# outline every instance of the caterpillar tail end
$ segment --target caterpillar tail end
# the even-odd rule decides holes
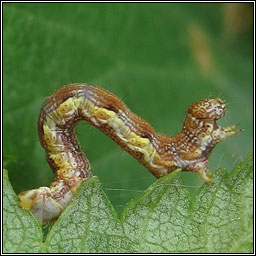
[[[74,194],[70,190],[66,191],[65,195],[61,199],[54,195],[51,190],[47,187],[42,187],[26,191],[22,192],[18,195],[20,199],[19,206],[26,210],[30,210],[36,218],[41,225],[51,222],[57,218],[66,207],[72,198]]]

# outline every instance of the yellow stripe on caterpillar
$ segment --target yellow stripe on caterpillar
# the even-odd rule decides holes
[[[66,153],[67,152],[62,152],[60,153],[54,154],[50,154],[49,158],[53,160],[56,166],[57,165],[60,169],[65,168],[75,168],[77,164],[76,165],[75,159],[72,159],[72,154]]]
[[[105,120],[104,121],[114,117],[117,114],[114,112],[103,108],[99,108],[95,107],[95,109],[93,113],[92,112],[92,116],[93,116],[99,121]]]
[[[59,106],[56,110],[56,111],[60,117],[64,118],[74,115],[76,113],[77,109],[74,103],[74,100],[71,98],[69,98],[61,104]]]

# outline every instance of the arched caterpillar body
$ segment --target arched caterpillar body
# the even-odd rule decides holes
[[[58,90],[44,101],[38,120],[38,131],[41,144],[46,151],[47,160],[56,175],[50,187],[42,187],[19,193],[21,207],[32,211],[40,223],[46,223],[58,217],[65,208],[82,182],[92,176],[90,164],[81,149],[74,130],[75,125],[81,120],[86,120],[111,138],[126,151],[132,155],[154,175],[158,178],[163,176],[178,168],[198,173],[208,183],[212,183],[211,175],[207,168],[209,155],[217,143],[240,132],[235,125],[223,128],[217,125],[216,121],[224,115],[226,109],[224,101],[218,99],[209,99],[198,101],[189,106],[187,115],[181,132],[173,137],[169,137],[155,132],[153,128],[144,120],[129,110],[127,106],[116,96],[103,88],[85,84],[70,84]]]

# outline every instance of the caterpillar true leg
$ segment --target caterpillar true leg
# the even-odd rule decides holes
[[[42,187],[19,193],[21,207],[31,210],[41,223],[46,223],[58,217],[65,208],[82,182],[92,176],[90,164],[81,149],[74,130],[75,125],[81,120],[87,121],[110,137],[125,150],[133,156],[155,176],[159,178],[179,168],[185,171],[197,172],[207,183],[212,183],[211,175],[207,168],[209,156],[216,144],[223,139],[236,135],[241,131],[235,125],[223,128],[217,125],[216,121],[223,116],[226,108],[225,103],[219,99],[209,99],[198,101],[189,106],[187,115],[181,132],[173,137],[169,137],[155,132],[153,128],[144,120],[129,110],[125,104],[117,97],[103,88],[85,84],[70,84],[58,90],[44,101],[38,120],[38,131],[41,144],[45,149],[47,160],[55,174],[54,182],[49,187]]]

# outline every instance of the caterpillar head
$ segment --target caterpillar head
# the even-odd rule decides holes
[[[188,109],[188,113],[192,115],[194,117],[198,119],[212,119],[217,120],[221,118],[224,114],[226,110],[226,105],[221,99],[217,98],[215,99],[207,99],[198,101],[190,105]]]

